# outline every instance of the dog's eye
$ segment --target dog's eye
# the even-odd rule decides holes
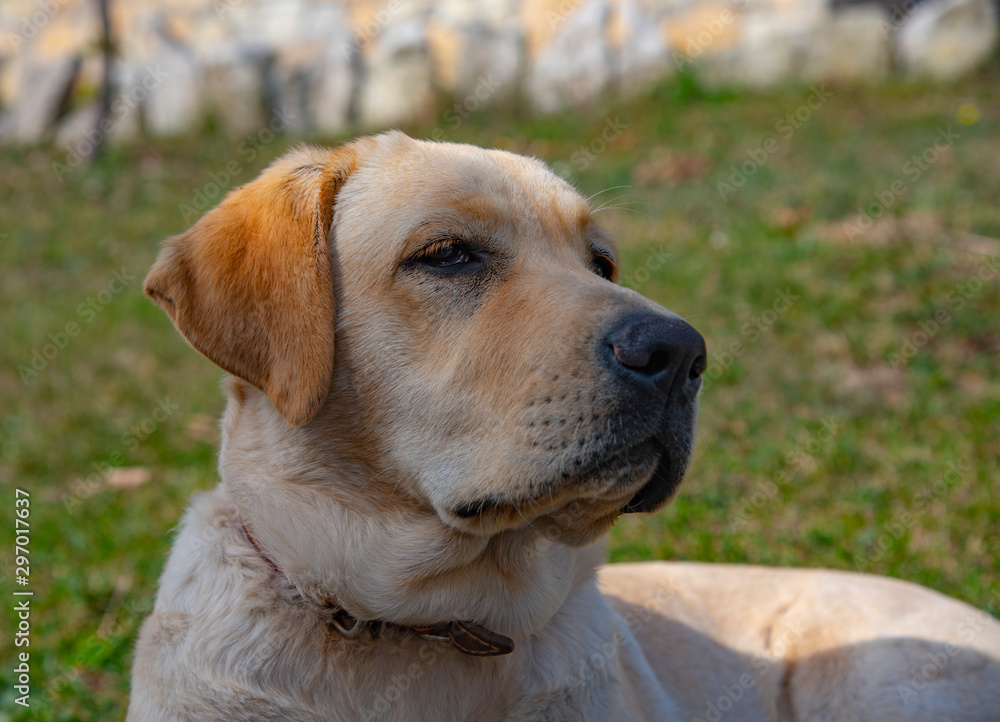
[[[594,257],[593,264],[593,269],[596,274],[607,280],[611,280],[613,276],[615,268],[613,262],[607,257],[598,255]]]
[[[472,254],[459,244],[452,241],[437,243],[424,251],[418,259],[422,263],[437,268],[441,268],[469,263],[472,259]]]

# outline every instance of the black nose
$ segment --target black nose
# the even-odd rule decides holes
[[[621,371],[625,371],[632,381],[650,387],[663,394],[692,392],[698,388],[700,378],[706,367],[706,349],[703,337],[686,321],[649,312],[630,313],[617,321],[607,337],[606,347],[609,351],[611,365]]]

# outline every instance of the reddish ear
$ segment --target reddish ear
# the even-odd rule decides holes
[[[358,144],[351,144],[334,150],[303,147],[288,153],[265,170],[257,180],[236,189],[186,233],[168,239],[145,280],[144,291],[167,312],[187,342],[219,366],[262,390],[291,425],[304,424],[318,412],[328,392],[333,366],[334,305],[328,239],[333,218],[335,196],[358,162]]]

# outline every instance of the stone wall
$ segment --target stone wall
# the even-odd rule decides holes
[[[865,4],[848,0],[308,0],[110,0],[116,47],[113,75],[115,98],[110,119],[99,132],[115,139],[143,132],[167,136],[197,127],[210,113],[235,134],[278,125],[282,129],[336,134],[380,128],[425,119],[444,95],[453,97],[452,120],[519,92],[541,113],[586,105],[605,91],[631,89],[695,64],[705,80],[758,87],[793,79],[871,82],[892,73],[922,74],[948,80],[966,73],[989,56],[997,42],[997,10],[993,0],[882,0]],[[50,137],[71,146],[95,134],[102,69],[96,0],[4,0],[0,7],[0,140],[34,143]]]

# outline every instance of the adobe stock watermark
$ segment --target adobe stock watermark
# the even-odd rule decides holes
[[[18,365],[17,370],[22,384],[26,385],[36,379],[72,342],[81,332],[83,328],[93,322],[106,307],[135,280],[135,276],[123,268],[115,272],[104,288],[78,304],[75,310],[80,322],[74,321],[67,322],[61,329],[47,334],[48,343],[32,348],[27,362]]]
[[[767,165],[771,157],[781,149],[783,142],[789,141],[797,131],[812,119],[813,115],[825,105],[834,94],[824,83],[810,87],[811,92],[806,101],[777,121],[774,127],[777,135],[768,137],[757,146],[745,151],[748,160],[729,166],[730,174],[727,181],[721,180],[716,183],[716,188],[722,200],[727,200],[763,167]]]
[[[626,123],[622,122],[619,116],[612,117],[606,116],[600,131],[587,143],[580,146],[570,154],[569,161],[554,161],[551,166],[554,173],[568,182],[573,183],[577,173],[585,171],[591,167],[598,159],[630,126]]]
[[[587,658],[579,660],[574,671],[562,681],[566,689],[571,690],[587,684],[606,674],[623,647],[629,644],[648,622],[663,611],[666,604],[678,595],[677,588],[670,587],[666,589],[659,589],[650,600],[623,615],[628,632],[618,628],[602,641]],[[371,704],[361,711],[361,720],[391,719],[388,714],[396,702],[422,679],[430,667],[434,666],[442,656],[454,652],[450,645],[437,641],[424,641],[419,647],[417,653],[418,661],[410,663],[403,671],[390,677],[388,685],[377,694]]]
[[[888,39],[906,20],[915,8],[920,4],[920,0],[908,0],[900,5],[895,3],[887,8],[890,16],[889,20],[884,20],[880,21],[881,34],[883,39]]]
[[[620,285],[633,290],[637,290],[650,280],[655,272],[659,270],[666,265],[672,254],[660,247],[651,251],[641,266],[627,274],[624,274],[620,280]]]
[[[695,61],[723,35],[736,19],[738,11],[748,6],[751,0],[734,0],[732,7],[721,11],[717,16],[704,21],[699,31],[687,37],[682,51],[675,50],[671,52],[671,60],[676,70],[681,71],[688,65]]]
[[[127,458],[121,450],[115,450],[108,454],[104,461],[92,462],[91,467],[92,471],[88,476],[75,479],[70,485],[70,490],[62,495],[62,502],[67,511],[72,511],[104,487],[106,482],[115,469],[122,467]],[[130,428],[121,434],[120,439],[121,446],[128,452],[133,452],[167,420],[179,409],[179,405],[170,402],[169,396],[156,401],[156,406],[147,416],[132,424]]]
[[[954,642],[941,643],[937,645],[939,649],[926,655],[924,663],[909,670],[909,680],[904,684],[897,685],[896,692],[904,703],[915,701],[923,690],[936,679],[946,674],[945,671],[955,658],[971,650]],[[970,644],[980,635],[984,627],[995,622],[992,616],[986,612],[978,611],[969,614],[957,627],[958,634],[965,644]]]
[[[712,382],[718,379],[727,371],[753,346],[758,344],[762,335],[771,330],[782,316],[789,311],[796,302],[800,300],[800,295],[792,293],[792,289],[788,287],[777,291],[772,305],[760,313],[752,315],[750,319],[742,324],[740,330],[741,340],[732,341],[724,350],[710,355],[711,359],[702,378],[702,392]]]
[[[160,85],[170,75],[157,65],[149,65],[139,82],[131,86],[127,92],[117,98],[112,102],[110,115],[100,120],[98,126],[86,132],[67,153],[62,162],[52,161],[51,168],[61,183],[64,177],[82,165],[106,135],[114,129],[115,125],[129,115],[148,97],[149,93]]]
[[[359,56],[383,31],[393,18],[399,13],[403,6],[401,0],[390,0],[387,4],[375,12],[373,16],[364,23],[354,28],[353,42],[347,43],[342,43],[341,48],[343,56],[349,59],[353,56]]]
[[[25,45],[36,38],[41,31],[47,26],[63,7],[67,0],[42,0],[37,3],[37,8],[29,17],[22,17],[18,33],[8,32],[6,38],[14,55],[20,54]]]
[[[806,630],[800,621],[795,619],[788,619],[783,622],[786,626],[766,651],[757,653],[751,658],[750,664],[757,674],[744,673],[730,684],[724,684],[715,700],[706,700],[704,717],[693,716],[690,722],[720,722],[728,712],[736,708],[748,692],[757,686],[757,680],[763,678],[774,663],[783,661],[794,643],[803,640],[806,636]]]
[[[293,115],[279,110],[274,112],[267,126],[243,139],[237,146],[236,150],[241,158],[230,160],[222,169],[210,172],[208,182],[194,191],[188,202],[182,202],[177,206],[184,222],[189,223],[214,205],[229,188],[234,178],[240,174],[249,163],[253,162],[261,151],[288,127],[289,121],[296,119]]]
[[[92,668],[91,659],[109,646],[116,647],[121,643],[121,638],[132,633],[134,628],[153,608],[153,597],[136,600],[125,599],[120,601],[115,599],[116,589],[100,627],[81,645],[75,645],[76,655],[70,660],[59,659],[57,668],[52,672],[47,672],[41,697],[34,708],[39,715],[54,709],[59,699],[59,690],[64,686],[73,684]],[[122,609],[125,614],[124,619],[120,618]]]
[[[622,121],[618,115],[613,118],[609,116],[604,119],[604,123],[599,133],[592,138],[590,142],[576,149],[570,156],[570,161],[577,170],[583,172],[590,168],[597,160],[623,132],[630,126]]]
[[[438,126],[427,136],[436,141],[446,141],[450,132],[457,131],[470,116],[484,106],[484,105],[496,91],[499,86],[499,82],[491,72],[480,75],[472,91],[461,100],[456,102],[447,110],[443,114],[442,119],[448,128]]]
[[[244,4],[244,0],[213,0],[212,5],[217,15],[220,20],[225,20],[227,15],[228,15]]]
[[[417,656],[420,662],[412,662],[400,673],[390,677],[388,685],[377,693],[369,705],[361,710],[361,719],[365,722],[378,719],[387,719],[386,715],[395,703],[423,677],[429,667],[433,667],[441,657],[453,649],[450,645],[437,641],[423,641],[417,651]]]
[[[913,155],[901,165],[900,171],[906,180],[897,178],[887,188],[873,192],[875,200],[867,205],[858,209],[856,220],[845,225],[844,229],[848,239],[854,239],[868,229],[907,192],[910,186],[914,184],[961,138],[961,134],[953,130],[951,125],[946,128],[939,128],[933,142],[921,152]]]
[[[976,275],[963,282],[956,284],[931,316],[918,323],[918,329],[904,338],[898,350],[890,353],[888,361],[893,370],[898,370],[906,366],[940,331],[954,320],[956,314],[962,310],[972,298],[981,293],[984,288],[1000,274],[1000,260],[995,256],[983,258]]]
[[[916,523],[920,514],[924,513],[934,501],[942,499],[971,469],[971,465],[964,463],[962,459],[947,462],[945,471],[931,484],[923,487],[917,492],[914,505],[915,513],[906,510],[890,521],[883,524],[877,537],[867,545],[864,557],[855,555],[854,564],[857,571],[868,571],[873,564],[881,560],[884,556]]]
[[[605,641],[601,642],[587,658],[578,660],[575,671],[564,682],[567,691],[581,687],[599,679],[606,679],[614,662],[622,648],[630,644],[650,620],[663,612],[667,603],[676,598],[679,589],[672,587],[665,589],[658,589],[652,599],[623,615],[628,632],[617,628]]]
[[[574,12],[585,3],[586,0],[561,0],[558,6],[545,12],[545,17],[551,30],[555,30]]]
[[[821,422],[822,426],[818,432],[811,434],[805,442],[796,445],[783,456],[784,468],[775,475],[773,480],[759,481],[755,490],[750,494],[742,497],[739,508],[730,512],[727,521],[731,532],[739,531],[747,526],[754,515],[779,494],[779,487],[787,484],[798,470],[804,467],[824,449],[828,447],[843,428],[842,424],[832,417],[826,417]]]

